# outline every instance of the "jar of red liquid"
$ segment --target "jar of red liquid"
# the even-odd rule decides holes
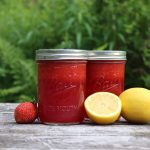
[[[62,49],[54,50],[55,49],[49,50],[47,50],[43,49],[45,50],[40,50],[36,51],[36,58],[38,66],[38,108],[39,118],[42,123],[49,124],[76,124],[82,122],[84,118],[84,108],[86,77],[86,70],[87,56],[87,52],[83,50]]]
[[[89,51],[88,61],[87,66],[87,87],[86,85],[87,95],[85,96],[88,96],[96,92],[100,92],[103,91],[107,92],[111,92],[117,95],[121,95],[119,94],[124,91],[124,76],[126,57],[126,52],[124,51],[114,51],[106,50],[104,51]]]

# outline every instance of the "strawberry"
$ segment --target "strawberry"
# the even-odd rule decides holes
[[[24,102],[20,104],[16,107],[14,114],[15,119],[17,123],[23,123],[21,124],[26,123],[33,123],[37,117],[37,107],[35,103],[29,102]]]

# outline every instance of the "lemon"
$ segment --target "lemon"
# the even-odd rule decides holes
[[[135,123],[146,123],[150,122],[150,91],[148,89],[140,88],[131,88],[125,91],[119,96],[122,102],[122,110],[121,114],[125,120],[126,119],[128,122]]]
[[[117,120],[120,115],[121,111],[121,101],[117,95],[107,92],[98,92],[93,94],[88,97],[87,98],[84,103],[85,109],[88,116],[92,121],[97,123],[100,124],[111,124]]]

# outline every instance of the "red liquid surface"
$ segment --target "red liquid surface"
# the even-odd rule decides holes
[[[82,122],[84,117],[84,105],[85,95],[86,73],[86,61],[68,61],[62,60],[64,61],[38,61],[38,108],[40,121],[44,123],[75,123]]]
[[[87,86],[86,91],[87,89],[87,95],[85,96],[88,96],[96,92],[109,92],[113,93],[117,95],[121,95],[119,94],[124,91],[124,71],[125,61],[115,60],[108,60],[110,61],[102,60],[90,60],[92,61],[88,61],[87,66]]]

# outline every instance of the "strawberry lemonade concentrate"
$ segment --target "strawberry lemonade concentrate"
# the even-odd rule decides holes
[[[104,51],[90,51],[88,54],[87,73],[87,81],[86,88],[87,92],[86,96],[88,96],[96,92],[109,92],[119,95],[124,91],[124,76],[125,68],[126,56],[126,52],[124,51],[116,51],[106,50]]]
[[[40,50],[36,51],[36,58],[38,66],[38,106],[39,118],[42,123],[49,124],[74,124],[82,122],[84,118],[84,103],[85,97],[86,75],[87,52],[83,50],[65,49],[52,49],[50,50],[46,49],[42,49],[44,50]]]

